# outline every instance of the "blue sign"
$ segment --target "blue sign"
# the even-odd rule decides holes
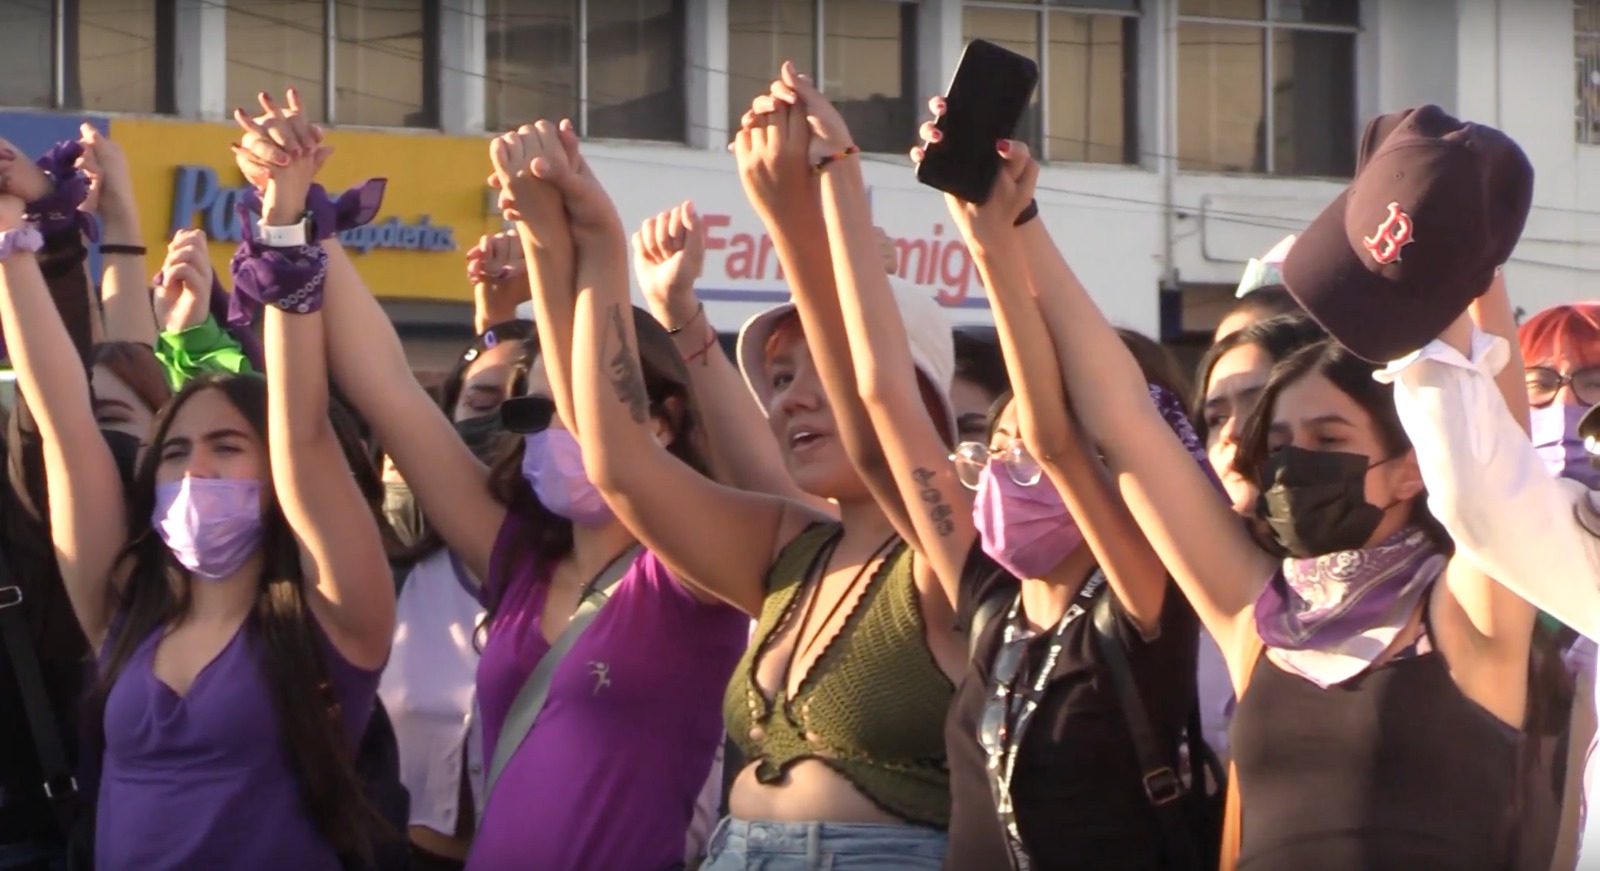
[[[186,165],[178,168],[174,189],[172,214],[168,234],[169,238],[179,230],[193,226],[196,214],[201,214],[201,226],[210,240],[237,243],[244,239],[244,223],[239,214],[238,206],[248,187],[222,187],[216,170],[206,166]],[[405,223],[395,217],[340,233],[338,238],[346,248],[361,254],[376,249],[439,252],[456,251],[453,227],[433,225],[430,216],[423,215],[414,223]]]

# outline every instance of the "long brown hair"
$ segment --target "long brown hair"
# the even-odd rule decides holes
[[[119,341],[99,343],[92,349],[89,362],[92,371],[93,367],[103,366],[128,386],[139,400],[153,413],[159,410],[172,398],[173,392],[164,370],[149,346],[137,343]]]
[[[306,602],[298,546],[280,506],[273,497],[263,509],[263,566],[254,607],[246,622],[254,629],[259,666],[276,714],[278,729],[299,787],[304,809],[322,836],[343,856],[365,857],[371,854],[365,828],[377,819],[354,770],[352,748],[329,683],[329,673]],[[86,711],[92,757],[98,759],[105,749],[104,716],[107,697],[135,651],[154,633],[182,617],[190,609],[192,581],[151,526],[160,453],[158,447],[143,452],[128,497],[129,541],[113,570],[130,572],[121,600],[113,602],[117,616],[105,642],[105,662]],[[267,384],[259,375],[204,375],[190,381],[157,416],[150,444],[160,446],[187,402],[204,391],[219,391],[249,423],[266,449]]]
[[[541,504],[521,471],[525,439],[511,440],[490,470],[490,488],[496,498],[510,509],[510,519],[520,523],[518,534],[502,536],[509,552],[494,562],[490,577],[485,584],[486,612],[482,626],[489,626],[512,578],[511,571],[530,557],[537,565],[548,566],[570,554],[573,544],[572,521],[555,514]],[[672,437],[666,451],[705,477],[712,477],[698,405],[691,386],[688,369],[670,335],[648,312],[634,305],[633,314],[639,356],[652,415],[664,421]]]

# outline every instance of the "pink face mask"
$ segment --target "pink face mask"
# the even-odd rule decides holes
[[[992,461],[981,471],[977,498],[974,505],[974,520],[984,552],[1002,567],[1020,579],[1040,579],[1067,558],[1083,541],[1082,534],[1055,487],[1046,478],[1031,486],[1018,485],[1002,462]]]
[[[580,445],[568,430],[549,428],[526,435],[522,471],[541,503],[552,512],[580,526],[595,527],[603,525],[613,519],[614,515],[598,489],[588,479],[583,463]]]
[[[195,576],[211,580],[222,580],[234,574],[260,546],[263,535],[261,513],[261,483],[253,480],[184,477],[180,481],[157,485],[152,521],[163,540],[179,562]]]

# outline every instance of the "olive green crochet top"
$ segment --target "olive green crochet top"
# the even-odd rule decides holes
[[[762,784],[782,783],[788,768],[804,759],[817,759],[840,774],[883,810],[910,823],[943,829],[948,826],[951,805],[943,728],[955,688],[935,662],[928,647],[912,569],[912,551],[901,541],[894,545],[834,638],[829,641],[791,698],[786,696],[787,676],[777,699],[769,700],[758,686],[755,667],[776,631],[794,620],[803,585],[815,582],[823,561],[842,531],[837,522],[812,525],[784,549],[768,574],[766,594],[754,638],[729,683],[724,702],[725,725],[747,760],[757,763],[756,777]]]

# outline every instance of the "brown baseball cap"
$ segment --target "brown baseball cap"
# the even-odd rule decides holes
[[[1533,168],[1520,147],[1500,130],[1453,118],[1435,105],[1373,118],[1364,131],[1354,181],[1305,229],[1281,266],[1289,293],[1339,342],[1367,361],[1382,363],[1405,356],[1433,340],[1490,286],[1496,269],[1509,259],[1525,225],[1532,201]]]

